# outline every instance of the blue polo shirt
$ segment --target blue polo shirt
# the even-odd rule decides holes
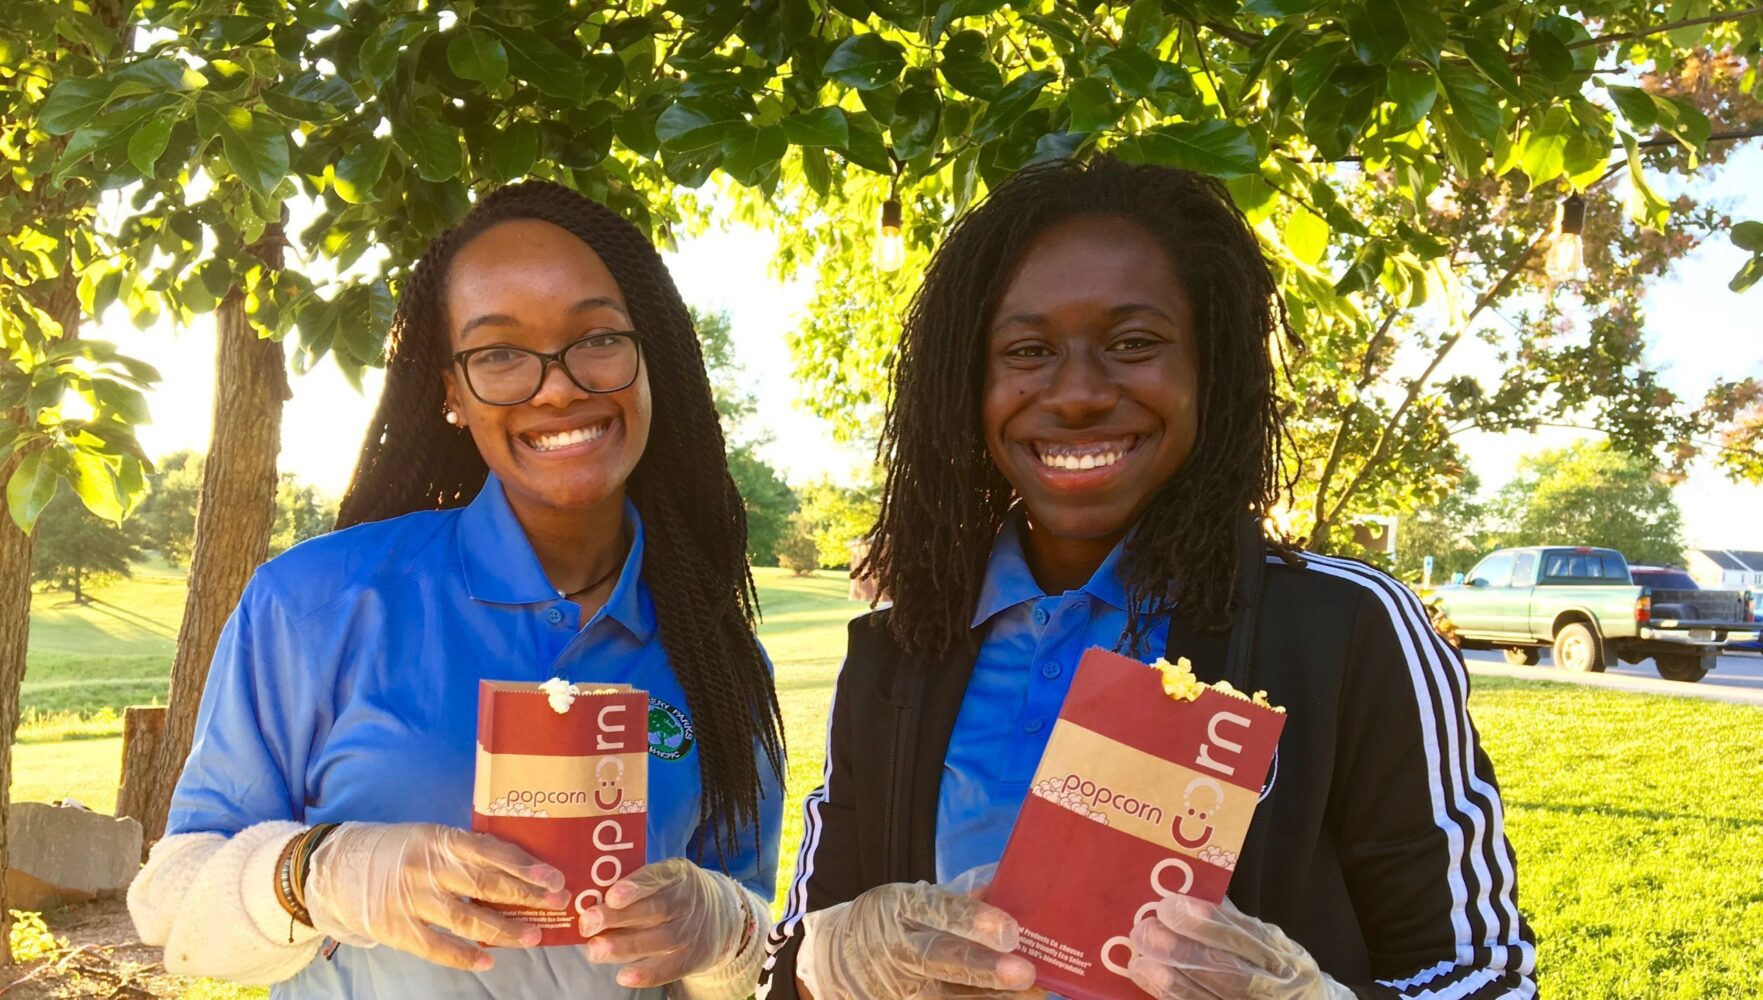
[[[990,556],[971,628],[982,636],[973,672],[957,717],[945,759],[939,794],[936,845],[937,878],[943,883],[972,868],[999,861],[1083,652],[1094,645],[1123,652],[1127,621],[1125,586],[1118,574],[1124,543],[1117,545],[1082,588],[1048,596],[1034,580],[1021,545],[1022,517],[1017,511],[1003,525]],[[1147,645],[1152,659],[1167,648],[1167,619],[1155,624]]]
[[[652,712],[672,714],[686,735],[650,738],[647,860],[686,857],[728,873],[766,899],[774,893],[783,790],[761,754],[759,769],[765,783],[758,844],[743,836],[739,855],[725,858],[716,852],[711,827],[700,825],[701,771],[684,696],[659,639],[652,598],[642,578],[644,528],[633,504],[624,509],[633,544],[608,602],[578,629],[581,609],[553,589],[494,475],[470,506],[361,525],[303,543],[258,570],[223,633],[212,663],[192,749],[173,798],[167,832],[234,832],[267,820],[427,822],[470,828],[479,679],[624,683],[650,692]],[[616,966],[593,966],[578,947],[496,949],[494,968],[482,974],[445,969],[389,947],[342,947],[273,989],[273,998],[412,997],[503,998],[549,996],[660,998],[664,990],[632,990],[615,985]]]

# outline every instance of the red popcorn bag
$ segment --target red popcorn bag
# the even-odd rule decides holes
[[[1127,975],[1131,928],[1166,895],[1183,894],[1214,902],[1223,900],[1286,717],[1258,694],[1251,698],[1222,683],[1210,686],[1196,680],[1185,662],[1148,666],[1097,647],[1085,652],[985,900],[1013,915],[1023,929],[1019,952],[1037,966],[1037,985],[1075,1000],[1144,1000]]]
[[[582,910],[599,902],[610,886],[646,862],[648,694],[625,685],[574,685],[556,679],[545,684],[480,681],[478,736],[472,829],[511,842],[562,871],[571,900],[567,909],[549,910],[486,904],[542,928],[542,946],[583,943],[577,924]]]

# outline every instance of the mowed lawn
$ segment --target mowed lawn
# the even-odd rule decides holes
[[[1543,993],[1553,998],[1750,998],[1763,996],[1763,779],[1763,709],[1593,690],[1558,684],[1478,678],[1471,708],[1504,787],[1509,833],[1519,856],[1521,903],[1539,935]],[[85,608],[66,608],[64,595],[37,595],[24,707],[55,714],[22,731],[15,759],[14,798],[45,799],[71,795],[98,809],[114,807],[121,724],[102,710],[163,696],[183,587],[175,574],[159,571],[95,591],[101,603]],[[801,579],[771,568],[756,571],[765,613],[761,633],[774,662],[790,745],[789,798],[793,804],[820,781],[826,712],[844,643],[844,623],[863,608],[846,600],[844,575],[831,572]],[[779,883],[787,883],[801,835],[800,810],[787,809]]]

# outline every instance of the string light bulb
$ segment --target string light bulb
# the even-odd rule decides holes
[[[1570,195],[1560,203],[1554,233],[1545,256],[1544,269],[1551,279],[1559,282],[1579,277],[1584,267],[1583,239],[1586,205],[1582,196],[1576,193]]]
[[[901,229],[902,219],[901,206],[897,199],[890,197],[882,203],[880,222],[874,250],[874,263],[877,269],[884,272],[894,272],[901,268],[905,261],[905,245]]]

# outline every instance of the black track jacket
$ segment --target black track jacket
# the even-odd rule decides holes
[[[1258,533],[1245,529],[1239,541],[1239,610],[1228,633],[1172,629],[1167,656],[1188,656],[1202,680],[1227,678],[1241,690],[1266,689],[1272,702],[1289,708],[1268,791],[1253,818],[1228,894],[1243,911],[1279,926],[1312,954],[1324,971],[1362,996],[1449,1000],[1536,996],[1534,937],[1517,908],[1514,855],[1504,835],[1502,806],[1492,769],[1466,713],[1468,679],[1459,654],[1436,635],[1418,598],[1405,587],[1362,563],[1308,554],[1297,567],[1265,554]],[[940,658],[906,656],[888,636],[884,609],[853,621],[831,713],[824,783],[804,801],[804,835],[783,921],[773,933],[759,996],[796,998],[795,969],[803,913],[847,901],[877,884],[935,880],[935,823],[943,760],[973,665],[971,650]]]

